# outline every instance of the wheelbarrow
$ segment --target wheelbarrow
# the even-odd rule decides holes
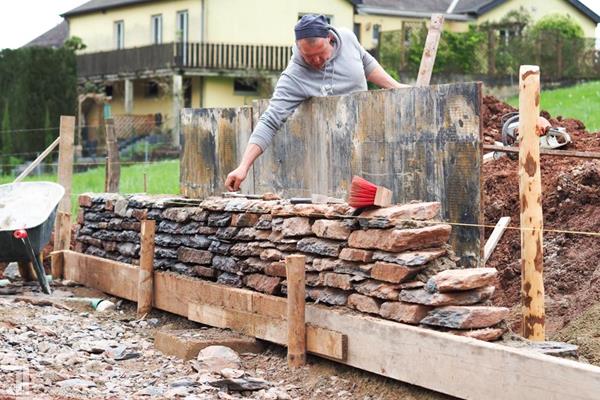
[[[60,185],[50,182],[20,182],[0,185],[0,262],[32,262],[41,288],[44,293],[50,294],[50,288],[43,267],[42,260],[37,256],[49,241],[52,233],[58,205],[64,195],[64,188]]]

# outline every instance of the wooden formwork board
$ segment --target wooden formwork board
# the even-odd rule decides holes
[[[545,355],[522,349],[517,349],[362,315],[355,313],[312,304],[306,306],[307,335],[308,351],[334,359],[338,362],[405,382],[466,399],[597,400],[600,392],[600,368],[590,365]],[[272,331],[274,323],[285,321],[286,299],[257,293],[249,290],[232,288],[171,273],[155,272],[155,307],[184,316],[211,322],[218,326],[228,327],[273,338],[285,345],[286,339],[286,326]],[[138,267],[65,250],[60,258],[64,263],[65,278],[90,286],[116,296],[137,301]]]
[[[348,95],[314,98],[301,104],[276,134],[271,146],[256,161],[242,188],[244,192],[275,192],[287,197],[309,197],[314,193],[338,197],[347,197],[353,174],[359,176],[392,190],[394,203],[405,203],[415,200],[441,202],[441,219],[455,224],[450,242],[464,266],[476,266],[480,261],[480,244],[483,239],[481,204],[481,83],[460,83],[454,84],[352,93]],[[260,116],[268,107],[268,100],[253,102],[253,107],[216,109],[186,110],[183,115],[184,148],[181,159],[181,194],[200,198],[222,193],[226,174],[238,165],[253,127],[258,124]]]

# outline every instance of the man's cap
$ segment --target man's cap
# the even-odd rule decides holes
[[[325,38],[328,36],[330,27],[325,17],[321,15],[308,14],[303,16],[298,22],[294,28],[296,40],[299,40],[304,38],[315,37]]]

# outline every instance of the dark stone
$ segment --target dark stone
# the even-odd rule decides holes
[[[212,260],[212,266],[216,269],[234,274],[241,273],[242,269],[244,263],[238,259],[234,257],[214,256]]]
[[[212,242],[208,237],[201,235],[196,235],[190,236],[181,236],[180,240],[182,245],[189,247],[201,249],[208,249]]]
[[[207,222],[208,226],[225,227],[230,225],[231,219],[231,214],[229,213],[209,213]]]
[[[168,258],[177,259],[177,250],[168,248],[156,247],[155,248],[155,257],[162,258]]]
[[[93,246],[89,246],[86,250],[85,253],[90,255],[100,257],[105,258],[107,254],[107,252],[97,247]]]
[[[264,249],[261,247],[259,242],[250,242],[248,243],[237,243],[232,246],[230,250],[230,254],[234,256],[241,256],[245,257],[252,256],[259,256]]]
[[[239,230],[239,228],[235,227],[221,227],[220,229],[219,227],[216,233],[216,237],[221,240],[231,240],[238,234]]]
[[[315,254],[325,255],[335,257],[337,257],[342,247],[343,242],[340,242],[332,240],[315,238],[304,238],[297,243],[297,250]]]
[[[138,232],[132,231],[123,231],[118,234],[118,238],[117,240],[125,242],[139,243],[140,241],[140,235]]]
[[[320,302],[332,305],[346,305],[348,297],[351,292],[347,292],[339,289],[331,288],[307,288],[306,292],[308,297],[318,303]]]
[[[124,242],[126,243],[121,243],[117,245],[117,250],[121,255],[132,257],[139,256],[140,245],[139,244]]]
[[[166,247],[177,247],[181,245],[182,241],[181,242],[182,237],[176,236],[169,234],[160,233],[155,235],[155,244],[159,246]]]
[[[220,241],[213,241],[210,245],[208,249],[210,251],[217,254],[225,255],[229,254],[229,252],[232,246],[232,244],[219,242]]]
[[[272,216],[269,214],[263,214],[255,225],[255,229],[262,230],[271,230],[272,228]]]
[[[218,276],[217,283],[223,284],[240,288],[244,285],[243,284],[242,277],[237,275],[226,272],[224,272]]]

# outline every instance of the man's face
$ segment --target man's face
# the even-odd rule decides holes
[[[333,53],[333,46],[331,42],[332,38],[330,35],[328,38],[314,38],[300,39],[297,43],[301,55],[306,63],[314,68],[319,70],[323,68],[325,64],[331,57]]]

